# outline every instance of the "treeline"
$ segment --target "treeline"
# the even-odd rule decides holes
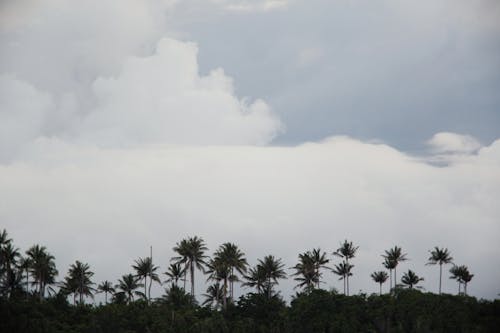
[[[429,264],[438,265],[440,273],[438,294],[424,293],[418,290],[418,284],[423,278],[410,270],[401,275],[401,283],[397,283],[397,267],[400,262],[407,260],[407,256],[398,245],[384,252],[383,264],[387,271],[377,271],[370,275],[374,282],[380,285],[379,295],[360,294],[349,297],[349,278],[353,273],[353,263],[358,247],[346,240],[332,254],[341,261],[329,268],[330,260],[326,252],[316,249],[299,254],[291,276],[297,283],[297,292],[288,306],[276,289],[280,280],[287,278],[285,266],[279,258],[269,255],[259,260],[255,266],[249,266],[244,253],[234,243],[224,243],[209,257],[206,245],[202,238],[196,236],[181,240],[173,249],[176,254],[165,273],[161,273],[150,257],[135,259],[131,272],[124,275],[115,283],[104,281],[97,284],[93,281],[93,272],[88,264],[78,261],[71,265],[63,279],[59,280],[54,258],[44,246],[34,245],[23,254],[15,246],[4,229],[0,234],[0,332],[495,332],[500,325],[500,302],[479,300],[467,296],[467,285],[473,277],[466,266],[453,264],[450,269],[451,277],[458,282],[459,290],[458,295],[441,295],[442,272],[443,266],[454,262],[448,250],[437,247],[430,251]],[[344,283],[342,293],[322,290],[320,284],[324,270],[332,270]],[[206,279],[213,282],[208,288],[200,304],[195,297],[195,278],[198,271],[204,274]],[[96,293],[104,293],[104,305],[95,306],[84,303],[87,298],[93,298]],[[151,288],[154,283],[165,285],[165,293],[159,298],[151,298]],[[251,290],[235,300],[234,289],[237,283]],[[390,293],[382,294],[382,286],[389,279]]]

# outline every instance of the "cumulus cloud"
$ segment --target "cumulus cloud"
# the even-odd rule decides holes
[[[481,144],[475,137],[468,135],[463,135],[455,133],[447,132],[441,132],[437,133],[427,142],[433,152],[442,154],[459,153],[467,154],[475,152],[481,148]]]
[[[267,144],[284,128],[262,99],[252,101],[236,96],[231,79],[220,68],[203,75],[199,74],[196,44],[166,37],[165,20],[175,1],[128,1],[88,1],[75,3],[68,1],[49,1],[42,6],[32,1],[10,2],[3,6],[0,15],[7,23],[2,25],[2,53],[0,64],[0,73],[4,73],[1,84],[3,126],[8,126],[9,130],[2,133],[0,157],[6,158],[21,148],[22,144],[39,137],[57,137],[66,140],[110,146],[122,146],[145,143],[217,144]]]
[[[133,259],[147,255],[151,244],[158,264],[165,269],[172,254],[171,247],[184,236],[197,234],[207,239],[211,251],[224,241],[235,241],[247,254],[251,264],[269,252],[283,258],[288,268],[294,265],[298,253],[318,246],[332,252],[345,237],[360,245],[360,253],[354,261],[353,291],[376,292],[378,287],[368,277],[372,271],[382,269],[380,253],[396,244],[402,246],[411,260],[402,264],[399,273],[410,268],[426,278],[423,287],[434,292],[437,287],[438,270],[425,265],[429,250],[435,246],[449,247],[457,264],[467,264],[475,276],[470,286],[471,294],[482,297],[494,297],[499,291],[500,269],[489,260],[498,255],[500,180],[500,140],[480,149],[476,155],[465,155],[444,167],[434,167],[386,145],[367,143],[345,137],[334,137],[320,143],[308,143],[293,147],[221,146],[152,146],[123,150],[76,146],[55,140],[39,139],[27,155],[17,162],[0,167],[0,216],[2,223],[23,250],[36,241],[46,245],[56,256],[61,273],[76,259],[88,261],[96,273],[96,280],[115,279],[130,271]],[[341,283],[330,273],[325,273],[325,288],[341,288]],[[284,295],[293,294],[293,280],[287,280],[280,287]],[[455,293],[456,285],[445,278],[445,291]],[[197,288],[201,295],[204,287],[201,276]]]

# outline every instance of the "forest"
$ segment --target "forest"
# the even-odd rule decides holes
[[[497,332],[500,325],[500,300],[479,300],[467,294],[467,286],[475,277],[465,265],[456,265],[448,249],[439,247],[429,250],[428,264],[440,269],[438,293],[424,292],[418,287],[423,278],[411,270],[402,273],[398,281],[397,265],[407,259],[407,255],[399,245],[387,250],[382,256],[385,270],[373,272],[369,278],[379,285],[379,293],[350,295],[349,277],[353,275],[353,263],[358,247],[346,239],[331,254],[342,261],[332,266],[327,253],[319,248],[300,253],[290,275],[281,259],[270,254],[259,260],[255,266],[250,266],[243,251],[234,243],[224,243],[210,256],[205,241],[197,236],[182,239],[172,248],[177,255],[172,258],[166,271],[162,273],[151,257],[137,258],[129,271],[116,281],[94,281],[91,267],[83,261],[76,260],[61,279],[54,257],[45,246],[35,244],[22,254],[7,233],[4,229],[0,234],[0,332],[97,332],[127,333],[132,332],[288,332],[292,333],[339,332]],[[342,291],[321,289],[322,275],[325,270],[331,270],[344,282]],[[287,303],[278,290],[279,281],[287,278],[296,280],[296,292]],[[445,269],[458,285],[458,295],[440,293]],[[195,281],[198,278],[211,282],[201,299],[195,298]],[[153,283],[164,286],[164,295],[156,298],[150,297]],[[239,284],[249,292],[237,298],[233,295],[235,287]],[[103,294],[103,303],[89,304],[96,294]],[[383,293],[382,286],[389,281],[389,292]]]

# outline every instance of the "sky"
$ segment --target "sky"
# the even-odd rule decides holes
[[[456,264],[466,264],[475,276],[467,290],[476,297],[495,298],[500,292],[500,266],[492,264],[500,253],[500,36],[500,4],[495,0],[454,1],[337,0],[120,0],[75,2],[66,0],[3,0],[0,5],[0,223],[23,251],[36,242],[45,245],[56,258],[61,280],[75,259],[90,263],[97,281],[115,280],[131,271],[134,259],[147,256],[152,245],[155,262],[165,271],[173,254],[172,247],[185,236],[203,236],[212,252],[225,241],[237,242],[252,264],[269,253],[282,258],[287,268],[295,265],[299,253],[319,247],[331,254],[345,238],[359,245],[350,293],[379,291],[369,273],[383,269],[381,253],[398,244],[411,258],[398,267],[398,276],[409,269],[424,277],[423,290],[437,291],[439,269],[425,264],[434,245],[449,248]],[[323,288],[342,288],[342,282],[330,272],[325,272]],[[292,278],[280,283],[279,289],[286,298],[295,292]],[[445,275],[443,290],[454,294],[458,286]],[[204,279],[199,273],[196,286],[198,296],[205,291]],[[155,296],[163,291],[157,285]]]

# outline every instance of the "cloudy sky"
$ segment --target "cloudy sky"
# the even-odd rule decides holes
[[[500,292],[500,267],[494,263],[500,252],[500,4],[496,0],[441,0],[410,2],[391,0],[87,0],[5,0],[0,2],[0,229],[6,228],[22,251],[35,243],[45,244],[56,257],[61,278],[76,259],[88,262],[95,272],[95,281],[114,280],[131,271],[133,260],[147,255],[152,244],[155,260],[165,271],[175,243],[188,235],[202,235],[212,251],[225,241],[238,243],[252,262],[270,253],[282,258],[288,267],[294,266],[298,253],[318,246],[331,253],[345,237],[360,246],[351,283],[352,291],[375,292],[379,287],[368,278],[370,273],[381,268],[383,250],[400,244],[410,259],[397,272],[413,269],[425,278],[424,289],[436,292],[438,268],[424,265],[433,246],[448,247],[457,264],[467,264],[475,276],[468,289],[474,296],[492,298]],[[324,288],[342,288],[341,280],[326,272]],[[293,294],[293,279],[279,285],[284,296]],[[445,276],[444,291],[454,293],[458,287]],[[206,288],[199,278],[198,292]]]

